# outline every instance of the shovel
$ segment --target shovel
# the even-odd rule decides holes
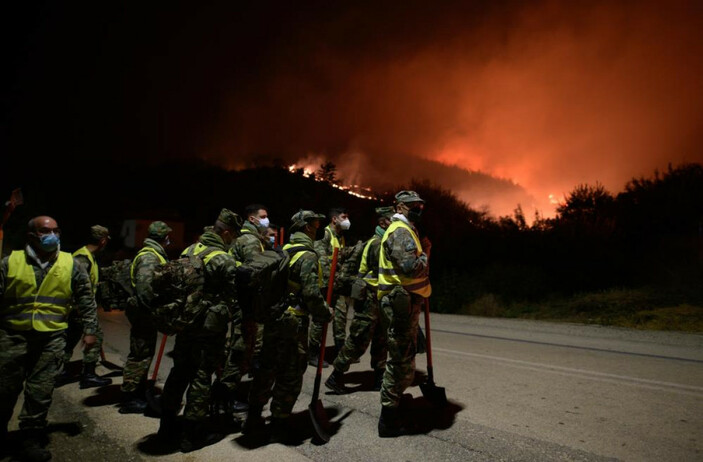
[[[319,395],[322,373],[322,366],[323,366],[328,323],[323,323],[321,342],[316,374],[311,402],[308,408],[316,438],[320,441],[325,443],[330,440],[330,435],[328,430],[330,426],[329,420],[321,400],[319,399]],[[336,269],[338,253],[339,248],[334,248],[327,293],[327,306],[331,305],[335,273]]]
[[[420,385],[421,390],[424,397],[433,404],[438,407],[444,407],[447,403],[445,388],[439,387],[434,383],[434,379],[432,359],[431,336],[429,300],[427,297],[425,303],[424,310],[426,346],[428,378],[426,382]]]

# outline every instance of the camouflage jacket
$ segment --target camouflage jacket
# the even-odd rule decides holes
[[[406,228],[400,227],[387,237],[383,247],[384,254],[391,262],[396,271],[408,277],[418,278],[428,276],[428,261],[425,252],[417,256],[417,247],[412,235]],[[400,219],[394,216],[391,221],[396,221]],[[413,228],[416,233],[418,232]]]
[[[336,270],[337,274],[339,274],[339,265],[343,258],[343,251],[345,248],[344,236],[336,234],[331,225],[330,225],[325,228],[323,238],[314,242],[314,249],[319,256],[319,260],[322,268],[324,281],[329,281],[331,262],[333,256],[332,233],[335,233],[335,237],[339,240],[341,247],[338,254],[338,266]]]
[[[318,257],[313,247],[313,240],[303,232],[296,232],[291,237],[289,242],[293,245],[303,245],[311,251],[309,252],[304,252],[300,258],[290,267],[290,279],[301,286],[300,297],[302,308],[315,318],[323,318],[325,321],[329,320],[329,308],[322,295],[318,267],[319,262]]]
[[[87,256],[83,255],[74,256],[74,265],[76,264],[80,266],[90,277],[90,273],[92,268],[92,263]],[[97,287],[93,287],[93,292],[97,291]],[[91,285],[92,287],[92,282]]]
[[[73,306],[77,311],[85,335],[94,335],[96,331],[98,323],[97,314],[97,307],[89,274],[85,271],[85,267],[74,256],[73,263],[73,268],[71,278],[71,288],[73,296]],[[46,268],[41,268],[36,260],[30,257],[28,260],[34,271],[36,279],[37,287],[39,287],[55,261],[51,261]],[[8,267],[9,255],[2,260],[0,267],[0,300],[4,297]]]
[[[134,287],[135,295],[140,306],[150,306],[153,296],[153,291],[151,283],[155,267],[161,264],[157,256],[150,252],[145,252],[136,260],[134,268]],[[159,243],[147,237],[144,241],[144,247],[148,247],[153,249],[166,260],[169,259],[164,249]]]
[[[205,276],[204,297],[210,305],[210,311],[226,312],[231,319],[238,312],[239,308],[237,301],[236,282],[236,262],[234,257],[228,253],[213,256],[205,267]],[[227,252],[225,244],[221,237],[212,231],[209,231],[202,234],[198,242],[208,247]]]
[[[258,229],[250,222],[246,221],[242,229],[242,233],[234,242],[231,247],[230,251],[236,260],[245,263],[251,261],[255,253],[263,252],[264,248],[264,243]]]

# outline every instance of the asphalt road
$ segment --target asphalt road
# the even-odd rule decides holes
[[[57,389],[50,417],[52,433],[51,446],[56,461],[97,460],[124,462],[134,460],[269,460],[280,457],[287,460],[344,461],[586,461],[609,460],[642,461],[703,461],[703,335],[638,331],[582,325],[444,315],[433,315],[433,341],[436,382],[446,389],[450,404],[439,410],[424,399],[418,386],[409,389],[404,404],[419,425],[419,434],[393,439],[379,439],[375,430],[380,410],[378,393],[371,391],[372,376],[366,354],[347,376],[352,393],[342,396],[323,394],[322,400],[337,431],[326,445],[313,444],[307,413],[316,371],[309,367],[293,420],[299,444],[286,446],[248,439],[237,432],[236,426],[223,425],[230,433],[218,443],[189,454],[167,451],[152,442],[159,420],[144,416],[119,414],[114,405],[119,397],[120,372],[100,366],[98,372],[114,376],[114,385],[101,389],[79,390],[77,382]],[[128,351],[128,323],[121,312],[101,313],[106,340],[105,349],[108,361],[122,366]],[[170,367],[170,358],[164,357],[156,384],[162,386]],[[417,381],[421,381],[426,370],[426,355],[419,355]],[[173,342],[170,338],[166,351],[170,351]],[[16,415],[9,429],[16,428]],[[331,370],[324,370],[323,381]]]

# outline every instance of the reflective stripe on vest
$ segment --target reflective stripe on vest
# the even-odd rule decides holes
[[[136,287],[134,271],[136,264],[137,260],[143,255],[147,253],[152,253],[157,256],[159,260],[162,265],[166,263],[166,259],[159,253],[154,249],[150,247],[143,247],[137,254],[132,262],[130,269],[130,278],[132,287]]]
[[[81,255],[87,257],[91,264],[89,273],[90,279],[94,294],[97,290],[97,286],[99,281],[99,270],[97,265],[93,254],[84,246],[73,253],[74,257]]]
[[[211,249],[209,253],[207,253],[203,259],[204,264],[206,264],[210,261],[213,256],[224,254],[228,253],[220,249],[214,249],[199,242],[193,245],[192,245],[187,248],[181,253],[181,257],[185,257],[191,255],[197,256],[202,253],[207,249]]]
[[[422,253],[422,247],[418,237],[411,227],[402,221],[398,220],[392,222],[382,238],[381,245],[379,263],[379,271],[378,294],[379,299],[390,292],[394,286],[402,285],[409,292],[417,294],[426,298],[431,295],[431,285],[428,277],[416,278],[406,276],[396,272],[391,261],[386,255],[384,244],[387,240],[389,236],[399,228],[405,228],[411,235],[415,243],[417,250],[415,255],[420,256]]]
[[[372,244],[380,239],[378,236],[374,236],[366,244],[362,254],[362,258],[357,277],[362,278],[371,286],[375,288],[378,287],[378,268],[369,268],[367,259],[370,248]]]
[[[327,258],[331,261],[333,257],[333,251],[335,247],[341,249],[345,247],[345,239],[343,235],[338,240],[330,224],[326,228],[327,231],[329,231],[331,238],[331,244],[332,248],[330,253]]]
[[[25,251],[13,251],[9,258],[8,265],[7,284],[3,301],[3,307],[0,313],[2,324],[16,330],[26,331],[33,330],[44,332],[64,330],[68,327],[67,321],[72,295],[71,281],[73,268],[73,257],[68,252],[60,252],[37,290],[36,277],[33,267],[27,262]]]
[[[204,249],[208,247],[198,241],[197,243],[193,244],[185,249],[181,252],[180,256],[183,257],[187,256],[190,251],[192,250],[194,255],[202,252],[203,248]]]

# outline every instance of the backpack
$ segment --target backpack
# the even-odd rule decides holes
[[[335,277],[335,292],[341,295],[351,295],[353,284],[357,277],[365,245],[363,241],[359,241],[352,247],[347,247],[343,248],[339,256],[340,262],[338,265],[338,272]]]
[[[131,259],[113,261],[109,266],[100,268],[100,276],[97,289],[96,296],[99,305],[106,311],[110,311],[113,309],[124,310],[134,302],[134,292],[131,283],[130,273]]]
[[[288,252],[276,249],[255,253],[251,261],[246,262],[237,267],[236,279],[239,304],[244,314],[250,316],[258,323],[264,323],[278,318],[287,307],[288,292],[289,266],[291,256]]]
[[[205,280],[205,257],[217,249],[209,248],[197,255],[187,255],[175,260],[171,260],[155,268],[152,281],[153,298],[148,309],[158,331],[168,335],[177,334],[187,327],[193,324],[207,311],[208,305],[203,299]]]

